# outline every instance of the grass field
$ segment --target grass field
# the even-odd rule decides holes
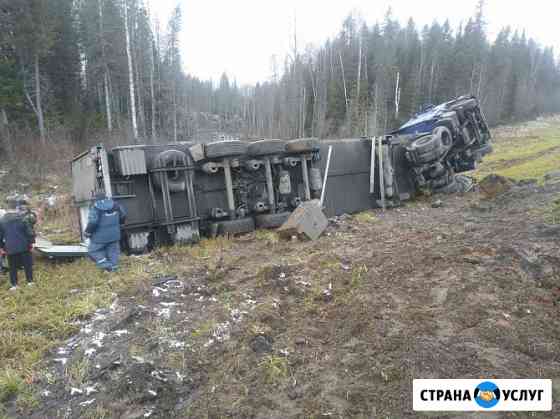
[[[119,273],[111,275],[101,272],[89,260],[82,260],[71,263],[55,263],[43,260],[35,260],[35,283],[33,287],[26,287],[22,271],[19,276],[20,286],[16,292],[8,291],[7,277],[4,276],[0,291],[0,403],[13,400],[23,409],[36,403],[28,388],[41,374],[40,362],[47,351],[55,347],[79,330],[79,320],[85,319],[98,308],[109,306],[117,295],[122,296],[135,291],[135,285],[156,274],[164,267],[139,263],[131,258],[124,257],[122,261],[122,268]],[[2,418],[2,405],[0,404],[0,418]]]
[[[484,161],[475,173],[475,177],[481,178],[489,174],[494,173],[517,180],[530,179],[543,180],[545,175],[551,171],[560,170],[560,118],[552,117],[526,124],[496,129],[494,135],[494,152],[490,155],[485,157]]]

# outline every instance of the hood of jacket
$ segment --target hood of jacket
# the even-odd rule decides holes
[[[96,209],[103,211],[109,211],[113,209],[114,207],[114,201],[111,199],[102,199],[104,200],[100,200],[96,201],[94,205]]]

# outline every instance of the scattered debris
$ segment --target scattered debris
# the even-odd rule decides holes
[[[86,396],[90,396],[91,394],[96,393],[98,392],[97,385],[93,385],[95,386],[90,386],[86,387],[85,391],[86,395]]]
[[[73,396],[77,394],[77,395],[81,395],[83,394],[83,390],[76,388],[71,388],[70,395]]]
[[[432,204],[432,208],[439,208],[443,207],[443,201],[439,199],[435,201]]]
[[[285,239],[291,239],[293,235],[300,237],[304,236],[312,240],[317,240],[328,226],[328,221],[321,208],[318,200],[314,200],[312,201],[304,202],[295,210],[292,213],[286,222],[278,229],[278,234]]]

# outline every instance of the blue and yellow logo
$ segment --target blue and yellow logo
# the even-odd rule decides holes
[[[484,408],[491,408],[497,405],[500,400],[500,389],[494,383],[489,381],[486,381],[481,383],[475,388],[474,395],[475,400],[478,405]]]

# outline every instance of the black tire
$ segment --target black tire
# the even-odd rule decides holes
[[[456,181],[454,177],[452,177],[450,182],[446,185],[442,187],[432,189],[434,193],[437,193],[448,194],[460,192],[461,188],[461,185]]]
[[[236,157],[244,155],[247,153],[248,145],[244,142],[233,140],[235,141],[224,141],[209,143],[205,145],[205,154],[207,159],[218,159],[230,157]]]
[[[251,218],[243,218],[243,219],[227,221],[216,223],[218,225],[217,232],[220,235],[231,234],[231,235],[247,233],[255,230],[255,221]]]
[[[434,190],[445,187],[451,182],[450,176],[446,173],[445,175],[438,178],[434,179],[431,181],[431,185]]]
[[[447,173],[447,169],[444,165],[440,163],[436,163],[434,166],[429,169],[427,177],[430,179],[435,179],[440,177],[446,174]]]
[[[284,224],[291,214],[290,212],[282,212],[284,213],[270,214],[263,214],[255,216],[256,227],[260,229],[272,229],[280,227]]]
[[[438,127],[446,127],[452,133],[456,133],[459,129],[459,125],[458,118],[455,114],[455,118],[449,117],[444,118],[437,121],[434,129]]]
[[[411,153],[413,157],[415,163],[419,165],[432,163],[438,161],[442,155],[445,150],[441,148],[440,148],[422,154],[416,153]]]
[[[417,154],[417,155],[424,154],[431,152],[435,150],[441,149],[442,147],[441,139],[432,135],[425,135],[414,140],[407,148],[410,151]]]
[[[261,140],[248,144],[248,154],[255,157],[260,156],[278,154],[282,154],[286,152],[286,141],[281,140],[270,139],[272,140]]]
[[[451,148],[453,144],[453,137],[451,132],[447,127],[443,126],[438,126],[433,130],[432,135],[435,137],[439,138],[440,141],[443,147],[447,149]]]
[[[298,153],[313,152],[319,150],[319,141],[314,138],[306,138],[302,139],[298,139],[292,140],[287,142],[286,147],[286,151],[290,153]]]
[[[474,185],[474,183],[473,179],[467,176],[461,175],[459,175],[455,177],[455,181],[457,185],[458,192],[464,193],[469,192],[473,189]]]
[[[167,175],[167,181],[170,193],[183,192],[186,190],[186,181],[183,170],[178,170],[176,171],[162,172],[154,173],[153,176],[154,185],[161,190],[163,190],[163,177]],[[172,149],[161,152],[157,155],[154,161],[153,168],[158,169],[180,167],[185,167],[187,164],[187,157],[184,152]]]

